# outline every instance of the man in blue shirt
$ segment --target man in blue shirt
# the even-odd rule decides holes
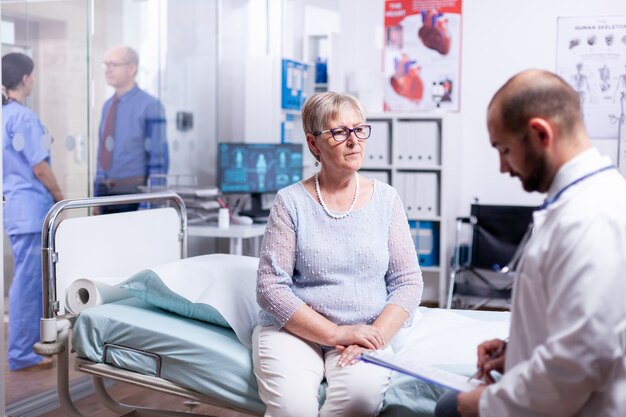
[[[138,55],[134,50],[126,46],[115,46],[105,54],[104,70],[107,83],[115,89],[115,94],[104,103],[100,125],[96,176],[94,190],[95,196],[130,194],[139,192],[139,186],[146,185],[149,178],[163,181],[162,176],[167,173],[169,163],[164,109],[159,100],[145,92],[136,85],[135,79],[138,68]],[[100,214],[115,212],[137,210],[138,204],[100,207]]]

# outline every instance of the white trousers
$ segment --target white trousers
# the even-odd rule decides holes
[[[254,370],[259,386],[259,394],[266,407],[265,417],[284,417],[376,416],[381,409],[383,397],[388,385],[391,372],[385,368],[361,362],[341,368],[336,365],[340,355],[334,350],[324,352],[319,345],[305,341],[284,330],[278,330],[272,326],[257,326],[253,333],[253,358]],[[323,406],[319,408],[319,387],[324,378],[327,382],[326,396]]]

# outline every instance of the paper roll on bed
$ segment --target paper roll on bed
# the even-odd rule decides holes
[[[119,287],[106,284],[101,282],[88,279],[77,279],[69,285],[66,295],[66,309],[73,314],[77,314],[85,309],[102,304],[118,301],[127,298],[131,297],[127,290]]]

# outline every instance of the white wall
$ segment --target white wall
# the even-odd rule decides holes
[[[248,0],[230,0],[221,2],[222,7],[219,18],[220,32],[219,80],[218,99],[218,127],[217,138],[218,142],[242,142],[244,114],[243,115],[245,88],[245,68],[248,51],[247,39],[244,35],[248,27],[248,18],[247,6]]]
[[[168,124],[168,140],[170,148],[170,174],[185,176],[196,176],[199,186],[216,185],[217,115],[217,21],[217,8],[215,1],[196,0],[182,2],[172,1],[168,2],[168,21],[167,52],[160,94],[166,108]],[[180,111],[192,112],[193,116],[193,128],[187,131],[181,131],[176,126],[176,114]]]
[[[465,0],[463,6],[463,36],[462,55],[461,110],[462,135],[459,150],[462,154],[460,202],[468,201],[476,195],[482,203],[523,204],[535,204],[541,201],[542,195],[525,193],[518,180],[499,173],[497,153],[490,148],[485,123],[486,108],[493,93],[513,74],[527,68],[540,68],[554,71],[556,67],[556,56],[557,16],[605,16],[626,15],[626,0],[600,0],[575,2],[570,0],[528,0],[523,2],[495,0]],[[615,141],[597,141],[596,145],[608,151],[614,149]]]
[[[467,214],[471,199],[477,197],[484,204],[538,204],[544,196],[524,192],[518,180],[500,173],[497,153],[490,147],[485,123],[486,107],[493,93],[512,75],[526,68],[541,68],[554,71],[556,66],[557,18],[563,16],[626,16],[626,0],[601,0],[574,2],[570,0],[530,0],[523,2],[508,0],[464,0],[462,43],[460,133],[455,149],[461,162],[453,167],[448,199],[459,201],[458,207],[449,207],[452,213]],[[339,12],[339,33],[332,37],[329,83],[331,90],[349,91],[351,77],[358,73],[374,81],[377,70],[381,74],[384,13],[384,0],[341,0],[337,2],[307,0],[303,2],[291,0],[283,0],[282,54],[302,60],[303,31],[302,14],[307,5]],[[263,16],[248,16],[246,9],[249,3],[259,0],[238,0],[224,2],[222,84],[228,87],[220,93],[220,140],[231,140],[240,132],[245,96],[241,80],[245,79],[240,65],[235,65],[225,70],[234,61],[246,65],[246,42],[239,37],[235,28],[251,19],[263,19]],[[616,140],[601,140],[594,143],[604,152],[616,159]]]
[[[462,41],[460,133],[456,150],[460,155],[461,162],[452,175],[457,180],[446,191],[456,195],[459,202],[456,212],[465,215],[469,210],[469,203],[475,196],[484,204],[538,204],[544,196],[524,192],[518,180],[499,173],[498,153],[490,147],[486,127],[486,107],[493,94],[509,77],[524,69],[531,68],[556,69],[557,16],[626,16],[626,0],[601,0],[574,2],[570,0],[530,0],[522,2],[511,0],[464,0]],[[338,57],[339,61],[331,64],[331,88],[345,89],[352,72],[366,70],[375,71],[381,67],[384,0],[340,0],[341,32],[333,46],[333,57]],[[617,149],[615,140],[599,140],[594,144],[615,159]]]

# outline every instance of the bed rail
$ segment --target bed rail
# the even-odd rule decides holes
[[[69,417],[84,417],[75,406],[70,395],[69,373],[68,334],[75,318],[73,314],[58,315],[59,309],[59,303],[57,299],[57,280],[56,267],[58,260],[58,255],[55,240],[57,229],[62,222],[61,214],[68,210],[75,209],[134,203],[161,204],[167,203],[169,207],[173,207],[177,212],[180,222],[178,237],[180,244],[180,257],[185,258],[187,254],[187,212],[182,198],[174,192],[157,192],[151,193],[64,200],[56,203],[48,212],[42,228],[42,280],[43,316],[41,320],[41,342],[34,344],[34,351],[41,355],[50,356],[57,355],[57,390],[61,407]],[[101,377],[92,373],[97,394],[101,397],[107,407],[119,413],[126,415],[147,415],[182,416],[183,413],[164,411],[157,414],[152,410],[145,414],[140,413],[141,408],[131,406],[116,402],[106,393]]]
[[[112,205],[135,203],[159,203],[170,202],[177,211],[180,219],[181,258],[186,257],[187,212],[182,198],[174,192],[161,192],[157,193],[135,194],[126,195],[63,200],[56,203],[48,212],[42,228],[42,274],[44,278],[42,282],[43,306],[43,319],[54,319],[58,310],[58,302],[56,298],[56,270],[55,265],[57,258],[55,243],[55,236],[56,230],[60,223],[60,216],[62,212],[72,209],[89,208]],[[50,340],[42,334],[42,341]]]

